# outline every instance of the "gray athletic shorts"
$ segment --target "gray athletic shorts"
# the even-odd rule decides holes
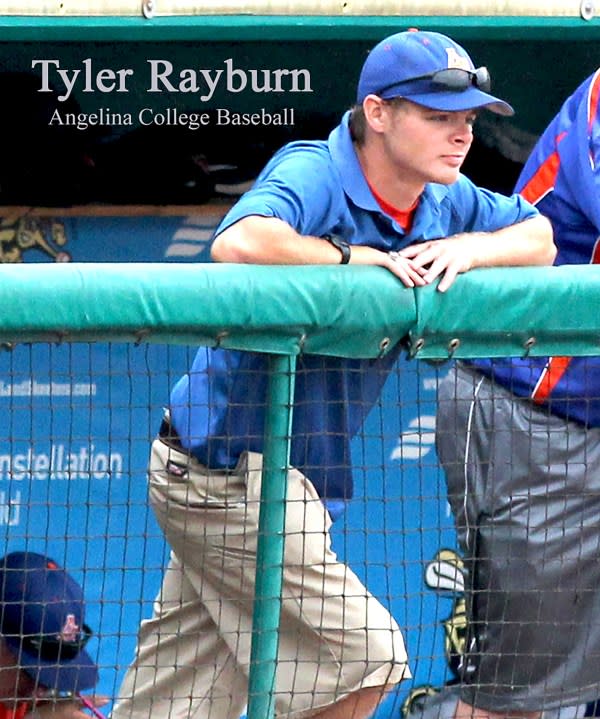
[[[492,711],[520,710],[533,711],[589,701],[600,697],[600,431],[558,418],[525,400],[519,400],[495,383],[459,363],[439,386],[436,448],[445,472],[449,499],[455,518],[459,543],[466,562],[469,630],[463,669],[462,699],[472,705]]]

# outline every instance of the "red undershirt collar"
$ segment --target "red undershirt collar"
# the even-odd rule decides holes
[[[407,233],[410,231],[415,211],[418,205],[420,197],[418,197],[412,205],[404,211],[392,205],[383,199],[375,190],[370,183],[368,183],[372,193],[382,210],[392,218]]]

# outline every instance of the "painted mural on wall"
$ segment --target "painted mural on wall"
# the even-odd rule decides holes
[[[0,263],[18,263],[26,261],[24,256],[33,251],[37,251],[47,259],[56,262],[71,262],[71,256],[66,247],[67,243],[67,237],[64,223],[54,218],[31,217],[27,212],[3,216],[0,220]]]

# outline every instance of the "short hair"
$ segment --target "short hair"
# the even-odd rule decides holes
[[[356,104],[350,109],[349,128],[351,139],[360,146],[364,143],[365,139],[366,120],[364,110],[362,104]]]
[[[365,143],[367,122],[362,104],[354,104],[350,110],[349,127],[351,139],[359,146]],[[401,97],[398,97],[387,100],[383,100],[383,102],[395,108],[400,108],[406,106],[406,99]]]

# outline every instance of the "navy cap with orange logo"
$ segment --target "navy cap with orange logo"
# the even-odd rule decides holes
[[[0,635],[15,655],[20,668],[29,674],[41,687],[59,692],[75,693],[94,686],[98,678],[97,666],[84,648],[92,633],[85,623],[85,608],[83,592],[79,584],[50,558],[33,552],[13,552],[0,559]]]

